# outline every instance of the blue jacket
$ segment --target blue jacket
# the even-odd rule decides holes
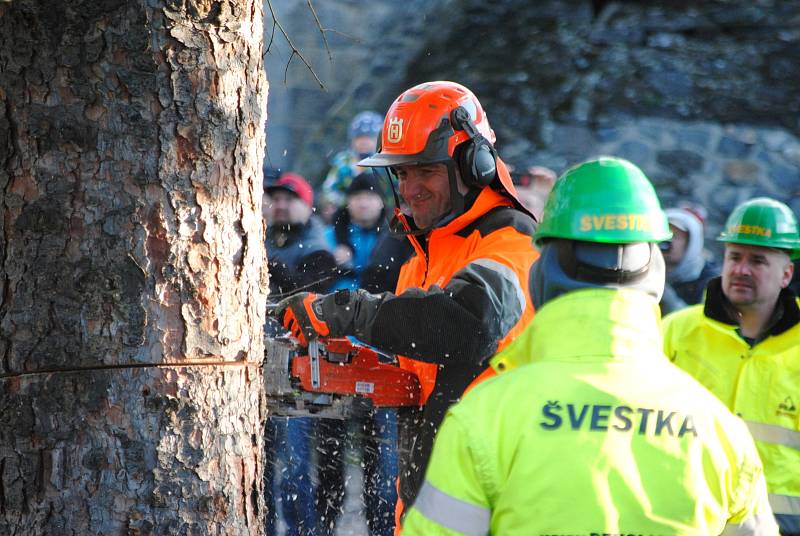
[[[387,227],[383,213],[375,226],[368,228],[362,227],[351,222],[348,211],[344,208],[339,210],[334,218],[334,224],[325,231],[330,247],[334,248],[338,245],[345,245],[354,253],[348,265],[340,266],[342,276],[334,285],[333,290],[348,288],[352,289],[363,288],[361,277],[364,271],[371,263],[372,255],[376,245],[387,232]]]

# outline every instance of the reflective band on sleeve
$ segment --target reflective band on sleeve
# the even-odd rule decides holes
[[[508,281],[515,291],[520,311],[524,311],[526,306],[526,300],[524,292],[520,285],[520,283],[516,273],[508,266],[491,259],[482,258],[469,263],[471,264],[475,264],[495,271]]]
[[[770,505],[774,514],[793,515],[800,516],[800,497],[796,496],[769,494],[768,496]]]
[[[474,505],[451,496],[431,485],[426,479],[412,507],[430,520],[449,529],[460,532],[468,536],[484,536],[489,533],[491,511],[489,509]]]
[[[800,450],[800,432],[796,431],[780,426],[750,421],[745,421],[754,439],[758,441],[786,446]]]
[[[762,515],[752,516],[740,524],[727,524],[720,536],[741,536],[775,534],[778,530],[773,515]]]

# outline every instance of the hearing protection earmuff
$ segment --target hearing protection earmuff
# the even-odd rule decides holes
[[[497,172],[496,158],[497,154],[492,144],[478,130],[472,120],[468,111],[460,105],[450,113],[450,121],[454,130],[462,130],[469,135],[470,140],[459,145],[454,156],[464,183],[469,187],[482,188],[492,183],[496,176]]]

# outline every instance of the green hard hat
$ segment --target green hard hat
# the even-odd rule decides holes
[[[745,202],[739,205],[733,210],[717,240],[725,242],[750,245],[787,250],[792,259],[800,258],[800,237],[797,220],[791,209],[784,204],[771,198],[759,197]]]
[[[672,237],[667,218],[651,183],[640,169],[627,160],[611,157],[601,157],[580,164],[568,170],[555,184],[547,200],[540,225],[534,235],[534,239],[537,244],[544,238],[560,238],[590,242],[611,243],[662,242]]]

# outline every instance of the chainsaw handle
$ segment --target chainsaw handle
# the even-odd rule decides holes
[[[399,362],[396,355],[384,352],[378,349],[372,348],[375,352],[378,358],[379,363],[386,364],[398,364]]]

